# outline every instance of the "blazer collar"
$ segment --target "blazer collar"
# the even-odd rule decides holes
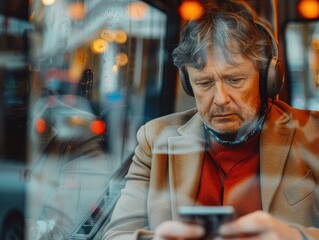
[[[281,180],[293,137],[295,126],[289,115],[281,110],[281,109],[274,105],[271,109],[266,118],[266,120],[261,133],[260,144],[260,174],[261,192],[262,204],[263,210],[268,211],[275,193]]]
[[[189,205],[193,205],[195,200],[200,179],[203,157],[205,146],[204,130],[202,120],[197,112],[186,124],[177,129],[179,136],[170,137],[168,140],[169,162],[169,176],[173,199],[172,200],[172,209],[177,210],[178,206]],[[177,219],[177,212],[173,210],[173,219]]]

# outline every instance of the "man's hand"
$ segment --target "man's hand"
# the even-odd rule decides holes
[[[269,214],[261,211],[257,211],[250,214],[248,214],[233,221],[222,225],[219,230],[220,236],[221,237],[217,239],[247,239],[284,240],[302,240],[303,238],[298,230],[294,228],[275,218]]]
[[[156,228],[155,233],[154,240],[174,240],[199,239],[204,236],[205,232],[204,228],[198,225],[185,224],[185,223],[174,221],[166,221],[161,224]]]

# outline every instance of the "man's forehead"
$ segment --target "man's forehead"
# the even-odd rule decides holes
[[[244,58],[242,54],[236,53],[232,53],[230,50],[218,48],[213,50],[211,49],[207,49],[206,54],[206,62],[209,63],[207,62],[218,64],[225,66],[232,67],[240,65],[246,62],[247,62],[248,59]]]
[[[239,54],[233,55],[233,57],[231,61],[227,60],[221,53],[217,53],[213,54],[211,53],[205,56],[207,57],[206,61],[206,63],[202,69],[199,69],[191,66],[187,66],[187,68],[190,74],[203,77],[210,76],[211,76],[213,72],[218,72],[218,74],[225,76],[233,75],[237,75],[241,74],[246,75],[250,74],[256,70],[252,60],[245,58],[241,55]]]
[[[209,69],[214,68],[222,69],[227,71],[231,71],[232,70],[246,68],[255,64],[249,59],[244,57],[240,54],[233,54],[229,57],[227,59],[223,51],[208,51],[206,55],[205,64],[201,70]]]

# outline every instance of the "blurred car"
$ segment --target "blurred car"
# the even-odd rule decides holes
[[[102,135],[101,134],[105,133],[106,127],[104,121],[94,114],[91,106],[88,100],[82,97],[74,95],[51,95],[41,100],[41,103],[35,109],[35,116],[34,127],[37,133],[41,135],[46,133],[50,130],[53,134],[57,134],[57,137],[61,140],[69,140],[77,137]]]
[[[27,186],[27,235],[29,240],[48,239],[47,236],[65,239],[71,233],[105,189],[106,184],[111,175],[110,163],[101,146],[106,132],[106,126],[103,120],[95,114],[89,100],[78,95],[59,95],[51,92],[41,97],[34,105],[31,117],[30,148],[30,162],[28,166],[30,177]]]

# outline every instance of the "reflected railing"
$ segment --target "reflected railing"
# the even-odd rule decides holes
[[[116,203],[120,196],[121,189],[123,189],[125,185],[125,177],[131,163],[130,159],[123,164],[119,170],[115,173],[113,177],[111,177],[112,181],[109,184],[106,190],[101,197],[96,203],[73,233],[71,235],[69,238],[71,240],[89,240],[93,239],[102,226],[106,224],[110,221],[111,216]]]

